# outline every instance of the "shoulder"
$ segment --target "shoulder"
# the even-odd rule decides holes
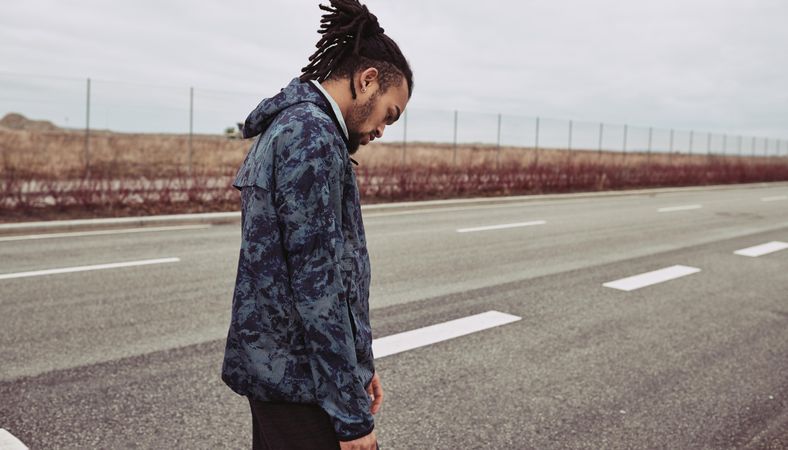
[[[318,106],[309,102],[303,102],[294,105],[284,110],[272,125],[273,131],[282,156],[285,161],[296,154],[302,159],[315,157],[324,159],[329,158],[344,161],[346,152],[344,142],[336,130],[336,126],[330,116]]]
[[[280,131],[291,132],[296,135],[307,135],[313,138],[333,138],[336,134],[336,127],[329,115],[316,104],[309,102],[303,102],[291,106],[284,110],[274,125],[280,126]]]

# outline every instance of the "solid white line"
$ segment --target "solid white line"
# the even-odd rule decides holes
[[[480,331],[520,320],[521,317],[492,310],[482,313],[429,326],[375,339],[372,345],[374,355],[376,359],[424,346]]]
[[[43,234],[0,237],[0,242],[7,241],[12,241],[36,239],[56,238],[63,237],[76,237],[100,235],[146,232],[167,231],[171,231],[206,228],[211,227],[211,224],[201,224],[199,225],[189,225],[177,226],[155,227],[133,228],[110,230],[99,230],[79,232],[70,232]]]
[[[783,200],[788,199],[788,196],[773,196],[769,197],[764,197],[760,199],[765,202],[772,201]]]
[[[10,230],[23,229],[32,227],[39,228],[53,228],[88,225],[142,224],[154,221],[199,220],[220,219],[235,219],[241,217],[241,211],[234,211],[230,212],[196,213],[168,215],[141,216],[87,219],[78,219],[51,221],[29,222],[7,223],[0,224],[0,232]]]
[[[675,265],[669,267],[605,283],[603,283],[603,286],[626,291],[630,291],[651,285],[692,274],[701,271],[701,269],[682,265]]]
[[[539,221],[534,221],[518,223],[495,225],[478,227],[470,228],[461,228],[456,230],[457,232],[462,233],[471,232],[503,229],[520,227],[545,224],[546,223],[543,219]]]
[[[45,275],[76,272],[126,267],[154,264],[177,262],[181,260],[176,257],[166,258],[143,260],[125,262],[101,264],[95,265],[60,268],[34,271],[0,274],[0,280]]]
[[[471,211],[506,208],[513,208],[535,206],[542,206],[551,204],[550,202],[534,201],[529,202],[507,203],[489,205],[485,205],[461,207],[450,207],[427,209],[420,209],[392,212],[372,212],[364,214],[364,220],[368,219],[386,217],[404,216],[413,215],[452,212]]]
[[[779,241],[772,241],[767,243],[747,248],[734,251],[733,253],[739,255],[754,257],[760,256],[788,248],[788,243]]]
[[[28,447],[24,445],[21,441],[8,431],[3,428],[0,428],[0,449],[5,450],[28,450]]]
[[[670,207],[659,208],[657,212],[667,212],[685,210],[697,209],[702,208],[702,205],[694,204],[696,205],[686,205]]]

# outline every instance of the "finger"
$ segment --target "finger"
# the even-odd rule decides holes
[[[382,397],[377,397],[377,396],[372,399],[371,412],[372,414],[376,414],[379,410],[382,402]]]
[[[382,399],[384,395],[382,387],[383,386],[379,383],[375,383],[369,387],[373,388],[373,393],[376,399],[377,398]]]
[[[372,379],[371,379],[369,384],[366,389],[366,390],[369,394],[373,394],[373,391],[374,387],[378,382],[378,375],[374,374]]]

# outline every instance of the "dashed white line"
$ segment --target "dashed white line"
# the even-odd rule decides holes
[[[109,230],[98,230],[78,232],[70,232],[12,236],[0,237],[0,242],[7,241],[14,241],[36,239],[42,239],[66,237],[76,237],[102,235],[149,232],[164,231],[172,231],[208,228],[213,225],[208,224],[190,225],[177,226],[155,227],[132,228]]]
[[[459,233],[482,231],[495,230],[528,226],[539,225],[547,223],[543,219],[538,221],[534,221],[517,223],[505,224],[486,226],[467,228],[462,228],[455,230]]]
[[[521,317],[492,310],[486,312],[412,330],[372,340],[373,355],[376,359],[424,346],[480,331],[521,320]]]
[[[692,204],[694,205],[682,205],[678,206],[668,207],[659,208],[657,212],[667,212],[687,210],[698,209],[702,208],[702,205],[696,204]]]
[[[24,445],[21,441],[8,431],[3,428],[0,428],[0,450],[28,450],[28,447]]]
[[[788,199],[788,196],[771,196],[769,197],[765,197],[761,198],[761,201],[767,202],[772,201],[784,200]]]
[[[181,260],[176,257],[167,258],[153,259],[113,263],[83,266],[79,266],[60,268],[12,273],[0,274],[0,280],[55,274],[107,269],[155,264],[177,262]]]
[[[745,256],[756,257],[771,253],[782,250],[788,248],[788,243],[779,241],[772,241],[767,243],[734,251],[733,253],[739,255]]]
[[[702,271],[701,269],[682,265],[675,265],[669,267],[636,275],[605,283],[603,283],[603,286],[626,291],[630,291],[658,283],[667,281]]]

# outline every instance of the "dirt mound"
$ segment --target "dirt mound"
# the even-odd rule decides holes
[[[56,131],[60,129],[49,121],[39,120],[31,120],[20,114],[16,113],[7,113],[0,121],[0,127],[17,130],[48,131]]]

